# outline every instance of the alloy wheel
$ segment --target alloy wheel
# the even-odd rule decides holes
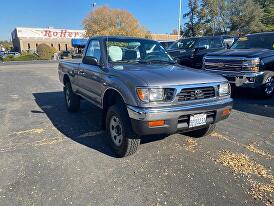
[[[267,95],[271,95],[273,93],[274,89],[274,77],[268,77],[266,81],[265,88],[265,92]]]

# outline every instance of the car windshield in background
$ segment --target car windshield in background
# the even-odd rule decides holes
[[[252,35],[241,38],[239,38],[238,41],[236,41],[234,45],[232,45],[231,49],[252,49],[256,48],[269,49],[274,50],[274,35]]]
[[[181,39],[170,46],[169,49],[189,49],[193,48],[195,43],[195,39]]]
[[[162,63],[160,62],[167,63],[174,63],[174,62],[170,56],[168,55],[166,51],[161,44],[155,41],[148,40],[128,39],[108,39],[106,43],[107,47],[108,59],[109,62],[116,63],[126,62],[129,63],[140,63],[138,62],[147,63]]]

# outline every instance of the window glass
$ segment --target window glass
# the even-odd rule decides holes
[[[92,40],[89,45],[87,49],[86,56],[94,57],[99,61],[100,61],[101,55],[100,44],[98,40]]]
[[[249,49],[258,48],[269,49],[274,50],[274,35],[270,34],[268,35],[252,35],[240,38],[233,44],[231,48],[234,49]]]
[[[156,61],[164,61],[173,62],[172,58],[168,55],[166,51],[160,43],[155,41],[150,40],[126,39],[109,39],[106,43],[107,46],[108,60],[109,61],[113,63],[118,62],[138,62],[143,61],[141,62]]]
[[[202,39],[200,40],[199,41],[197,47],[203,47],[206,46],[204,47],[209,48],[209,40],[207,39]]]
[[[181,39],[171,45],[169,48],[170,49],[189,49],[193,48],[195,43],[195,39]]]
[[[223,46],[223,40],[219,38],[212,38],[214,39],[210,39],[209,48],[222,48]]]

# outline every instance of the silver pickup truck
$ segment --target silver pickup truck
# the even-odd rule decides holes
[[[103,126],[106,131],[110,144],[117,156],[122,157],[133,154],[140,143],[140,138],[147,135],[162,134],[187,133],[188,135],[198,137],[206,135],[213,131],[216,123],[230,116],[233,101],[230,97],[230,86],[226,79],[221,76],[181,66],[175,63],[159,42],[151,40],[137,38],[104,36],[91,38],[86,46],[82,62],[60,62],[58,69],[60,81],[64,84],[64,92],[66,105],[69,112],[79,111],[81,99],[85,99],[102,109],[103,117]]]

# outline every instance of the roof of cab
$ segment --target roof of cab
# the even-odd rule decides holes
[[[104,40],[109,38],[110,39],[121,39],[119,40],[127,39],[131,39],[142,40],[146,40],[155,41],[155,40],[144,38],[135,37],[125,36],[96,36],[89,38],[92,39],[102,39]]]
[[[274,35],[274,31],[272,32],[264,32],[258,33],[248,34],[245,36],[249,36],[262,35]]]

